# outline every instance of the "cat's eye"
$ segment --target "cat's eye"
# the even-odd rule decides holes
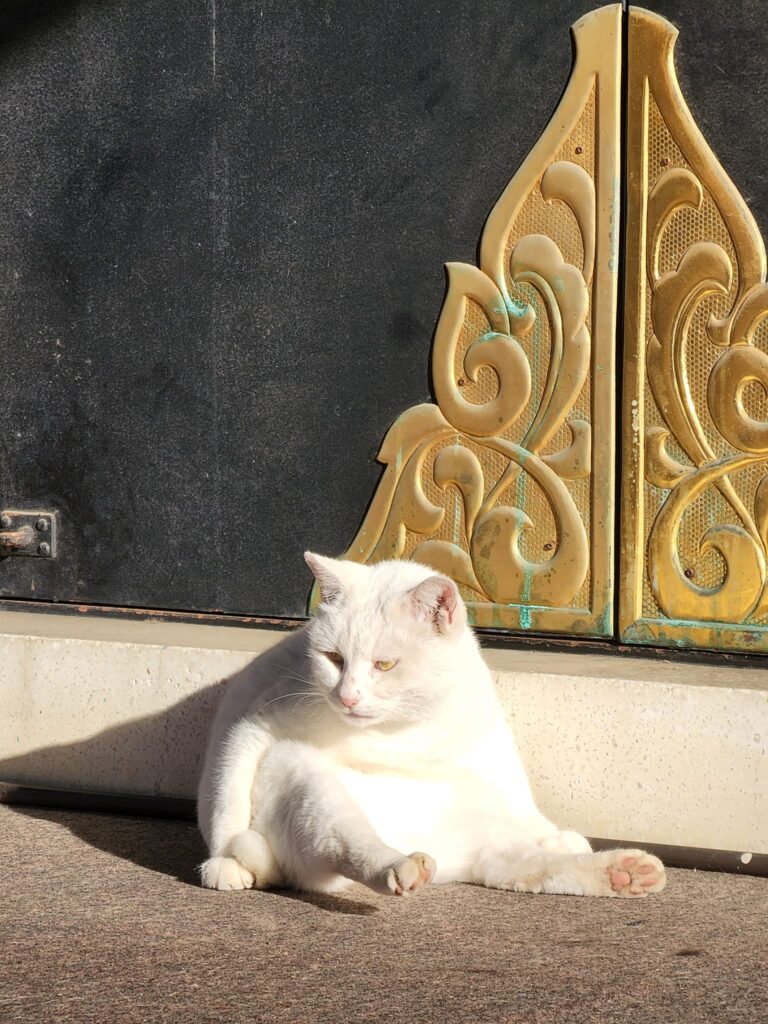
[[[326,658],[337,668],[342,669],[344,665],[344,660],[342,656],[336,652],[330,651],[324,653]]]
[[[383,672],[387,672],[394,668],[397,664],[397,660],[379,660],[374,663],[374,667],[379,671]]]

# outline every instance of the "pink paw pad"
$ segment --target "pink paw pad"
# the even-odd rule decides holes
[[[641,851],[615,851],[607,867],[607,875],[612,895],[618,895],[624,897],[644,897],[653,892],[657,892],[665,887],[665,873],[663,865],[656,857]]]
[[[631,883],[631,877],[628,872],[615,868],[610,870],[609,874],[611,886],[615,891],[620,891]]]

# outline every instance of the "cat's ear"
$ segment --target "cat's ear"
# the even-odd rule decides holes
[[[329,558],[307,551],[304,555],[305,560],[318,583],[324,603],[333,603],[359,576],[360,570],[364,568],[357,563]]]
[[[466,623],[466,610],[456,585],[450,578],[440,575],[434,575],[425,580],[410,591],[408,597],[411,610],[418,618],[432,623],[439,633],[446,633],[463,628]]]

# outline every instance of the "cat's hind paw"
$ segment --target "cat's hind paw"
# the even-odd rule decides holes
[[[227,846],[225,852],[238,863],[242,870],[250,872],[253,878],[252,887],[261,889],[282,884],[284,880],[280,869],[264,836],[252,830],[245,830],[234,836]]]
[[[254,882],[254,875],[231,857],[212,857],[201,864],[199,869],[202,885],[208,888],[220,890],[240,890],[252,888]]]
[[[571,831],[561,831],[540,841],[541,847],[548,852],[561,853],[590,853],[592,849],[590,844],[586,838],[575,832]]]
[[[617,850],[607,852],[603,855],[607,860],[606,871],[612,895],[623,897],[641,897],[661,891],[666,883],[666,874],[664,866],[658,858],[641,850]]]
[[[388,890],[395,895],[403,896],[419,891],[422,887],[430,882],[436,871],[436,864],[433,858],[424,853],[415,852],[390,867],[386,873],[386,885]]]

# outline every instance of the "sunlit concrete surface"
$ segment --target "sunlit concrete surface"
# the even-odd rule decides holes
[[[768,879],[673,869],[665,892],[639,901],[517,894],[457,885],[430,888],[410,899],[380,897],[359,886],[338,897],[250,891],[219,893],[197,887],[194,866],[204,856],[194,827],[184,823],[0,806],[0,848],[4,877],[0,914],[0,1019],[5,1024],[143,1024],[147,1022],[251,1024],[555,1024],[663,1024],[752,1024],[767,1019]]]
[[[563,825],[594,836],[756,853],[768,853],[768,669],[715,666],[603,655],[493,649],[486,651],[543,810]],[[245,667],[257,654],[286,635],[280,631],[12,613],[0,623],[0,781],[115,792],[191,797],[194,793],[209,725],[227,679]]]

